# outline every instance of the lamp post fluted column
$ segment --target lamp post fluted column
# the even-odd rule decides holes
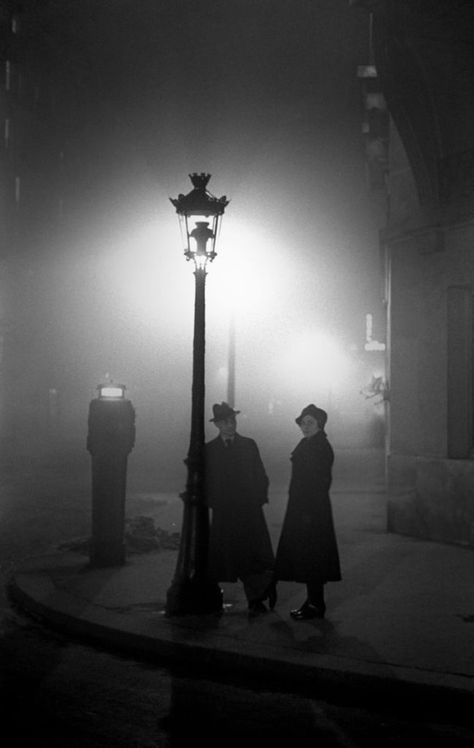
[[[195,294],[191,426],[190,444],[186,460],[187,470],[186,488],[182,496],[184,504],[181,538],[175,575],[167,594],[167,615],[179,615],[187,613],[202,613],[219,611],[222,607],[222,593],[216,582],[208,580],[209,511],[206,505],[204,485],[205,478],[204,449],[205,438],[204,419],[205,387],[205,293],[206,269],[198,267],[195,271]]]
[[[190,175],[195,188],[188,196],[181,195],[173,202],[179,215],[185,219],[187,241],[186,258],[194,261],[195,291],[193,353],[191,419],[191,430],[189,448],[185,462],[187,466],[187,479],[185,491],[181,495],[183,502],[183,516],[180,546],[175,574],[167,593],[166,612],[168,616],[190,614],[216,613],[222,611],[222,592],[216,580],[210,579],[208,574],[209,514],[205,494],[205,429],[204,425],[205,409],[205,290],[207,271],[207,262],[214,260],[218,221],[228,202],[225,197],[217,199],[205,190],[210,175]],[[213,216],[212,230],[208,221],[194,221],[194,228],[189,224],[192,216]]]

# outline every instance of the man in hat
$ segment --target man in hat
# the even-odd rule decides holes
[[[211,576],[220,582],[234,582],[240,579],[243,584],[251,617],[268,611],[263,601],[268,600],[271,608],[275,606],[276,596],[273,578],[274,555],[263,511],[263,504],[267,503],[269,482],[255,440],[237,434],[236,416],[239,412],[230,407],[226,402],[213,405],[213,417],[209,420],[214,423],[219,432],[218,436],[205,445],[205,476],[207,505],[212,509],[209,555],[209,571]]]

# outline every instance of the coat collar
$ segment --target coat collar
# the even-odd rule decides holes
[[[292,456],[296,453],[308,448],[311,449],[313,446],[318,444],[327,439],[326,431],[321,430],[309,438],[303,437],[297,445],[291,454]]]

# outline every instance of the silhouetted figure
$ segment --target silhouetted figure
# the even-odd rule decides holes
[[[267,611],[264,601],[268,599],[271,608],[275,606],[276,598],[273,580],[274,556],[271,542],[262,506],[267,503],[269,482],[255,441],[236,432],[236,416],[239,412],[223,402],[213,405],[213,421],[219,431],[219,435],[205,446],[206,500],[212,512],[209,553],[209,575],[220,582],[242,581],[248,603],[249,615],[253,616]]]
[[[304,436],[291,454],[292,466],[288,503],[276,555],[275,579],[305,583],[307,588],[307,599],[299,609],[291,611],[291,616],[296,620],[324,617],[326,608],[324,596],[324,584],[329,581],[339,581],[341,577],[339,557],[333,521],[329,492],[332,479],[333,451],[324,430],[327,419],[326,412],[310,403],[295,420]]]

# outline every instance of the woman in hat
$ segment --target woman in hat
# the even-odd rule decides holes
[[[288,503],[277,550],[275,576],[277,580],[306,583],[307,598],[300,608],[291,611],[290,615],[296,620],[324,617],[326,608],[324,596],[324,584],[329,581],[339,581],[341,576],[338,550],[334,527],[329,493],[332,477],[334,454],[324,429],[327,419],[326,412],[310,403],[295,420],[304,436],[291,454],[292,467]]]

